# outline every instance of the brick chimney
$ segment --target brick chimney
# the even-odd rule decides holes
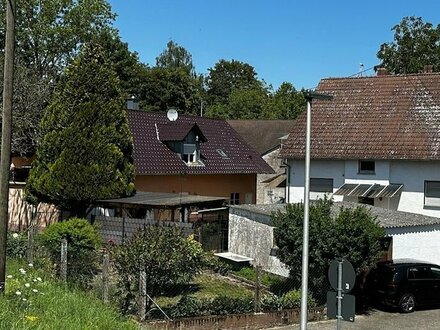
[[[385,76],[389,75],[389,74],[386,68],[380,67],[379,66],[376,70],[376,75],[379,76]]]

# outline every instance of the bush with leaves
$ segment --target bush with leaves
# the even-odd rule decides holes
[[[82,284],[87,284],[96,271],[98,252],[101,242],[100,236],[94,227],[85,219],[73,218],[66,221],[53,224],[47,227],[39,237],[39,242],[48,252],[53,263],[58,265],[60,264],[61,244],[64,238],[67,242],[67,251],[68,257],[67,272],[68,280]]]
[[[123,313],[132,313],[135,309],[134,302],[138,288],[140,272],[145,272],[146,280],[147,294],[151,296],[166,295],[173,286],[186,284],[190,282],[194,276],[200,272],[203,266],[203,251],[200,244],[191,236],[185,239],[180,229],[174,227],[160,226],[147,226],[139,231],[123,245],[115,246],[112,252],[115,267],[119,274],[120,304]],[[147,309],[152,304],[147,298]]]
[[[384,230],[377,224],[376,220],[365,206],[357,206],[353,208],[341,208],[335,211],[332,200],[324,199],[311,204],[310,209],[309,248],[309,271],[311,275],[309,283],[309,289],[315,299],[320,303],[326,298],[323,294],[328,288],[327,271],[331,261],[337,258],[344,258],[352,263],[357,274],[371,265],[376,261],[381,252],[380,240],[384,237]],[[290,204],[286,206],[285,212],[279,211],[273,214],[272,218],[276,227],[275,230],[280,260],[290,268],[290,276],[299,284],[301,280],[301,269],[303,230],[303,222],[304,208],[303,204]]]
[[[7,240],[6,255],[11,258],[23,258],[26,256],[28,240],[27,237],[27,232],[19,232],[21,233],[16,232],[14,233],[8,232],[7,236]]]

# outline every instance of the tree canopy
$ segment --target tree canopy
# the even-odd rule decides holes
[[[126,196],[134,193],[134,170],[132,162],[133,143],[126,116],[125,101],[121,92],[118,79],[110,64],[105,59],[103,50],[93,42],[85,45],[80,54],[64,72],[53,99],[45,112],[40,125],[42,138],[38,145],[36,157],[26,187],[27,193],[38,201],[49,202],[80,216],[91,202],[98,199]]]
[[[192,60],[192,55],[183,47],[179,45],[172,40],[167,43],[166,49],[156,58],[156,66],[158,67],[172,69],[182,69],[189,74],[195,76],[195,69]]]
[[[24,0],[17,6],[16,29],[15,65],[14,82],[12,153],[19,155],[34,155],[37,137],[37,127],[45,108],[49,103],[62,71],[71,60],[77,56],[80,46],[104,30],[116,33],[111,26],[114,16],[109,5],[106,0],[89,0],[85,1],[73,0]],[[5,38],[5,1],[0,1],[0,43],[4,46]],[[0,60],[3,58],[3,48],[1,48]],[[3,72],[3,63],[0,72]]]
[[[344,258],[352,263],[357,274],[374,263],[377,259],[381,251],[380,240],[384,235],[384,230],[378,226],[375,219],[363,205],[355,208],[341,208],[337,214],[333,216],[332,209],[333,201],[324,199],[311,204],[310,209],[309,242],[309,271],[311,275],[310,289],[313,295],[319,294],[326,286],[327,282],[326,275],[330,262],[336,258]],[[291,277],[300,283],[301,278],[304,204],[288,204],[284,213],[279,211],[271,216],[274,222],[276,242],[279,248],[279,259],[289,267]]]
[[[440,25],[434,26],[430,23],[424,22],[422,18],[412,16],[410,17],[404,17],[400,23],[392,28],[394,32],[394,41],[389,43],[383,43],[380,48],[376,56],[382,61],[382,65],[390,72],[395,73],[418,73],[422,71],[425,65],[433,65],[433,71],[440,71]]]

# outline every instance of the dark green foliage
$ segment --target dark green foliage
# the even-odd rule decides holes
[[[323,199],[311,204],[310,209],[309,242],[309,286],[311,294],[317,299],[321,299],[328,286],[327,275],[327,270],[331,261],[337,258],[343,257],[352,263],[357,274],[375,262],[381,251],[380,240],[384,235],[384,230],[378,226],[375,219],[365,207],[361,206],[352,209],[346,208],[341,208],[337,215],[333,215],[331,210],[333,202],[327,199]],[[304,208],[302,204],[288,204],[285,212],[279,211],[273,215],[277,244],[279,248],[279,257],[282,262],[288,265],[292,279],[297,283],[301,283],[303,220]]]
[[[412,17],[404,17],[400,23],[392,28],[394,32],[394,41],[390,43],[383,43],[380,48],[376,56],[382,61],[382,65],[390,72],[398,74],[401,73],[407,74],[412,73],[418,73],[423,71],[425,65],[433,65],[433,70],[436,72],[440,70],[440,25],[434,26],[430,23],[425,23],[421,17],[410,16]]]
[[[15,233],[8,232],[7,237],[7,242],[6,253],[7,257],[12,258],[18,259],[20,258],[24,258],[26,255],[28,243],[27,232],[23,232]]]
[[[215,256],[213,252],[207,252],[206,254],[205,252],[204,263],[204,268],[219,274],[222,275],[226,275],[230,273],[232,269],[232,267],[228,264],[220,259],[219,257]]]
[[[167,47],[156,59],[156,63],[157,67],[172,69],[182,69],[188,74],[195,77],[195,69],[192,60],[192,55],[183,47],[179,45],[172,40],[167,43]]]
[[[47,251],[53,263],[59,265],[60,261],[62,240],[67,239],[68,265],[68,279],[73,282],[85,285],[92,277],[96,271],[98,252],[101,242],[100,236],[96,230],[86,219],[73,218],[66,221],[53,224],[47,227],[39,237],[39,244],[43,246]]]
[[[176,68],[154,67],[143,72],[142,78],[142,83],[139,89],[139,99],[142,108],[148,111],[165,111],[173,107],[187,113],[197,113],[198,109],[200,105],[200,101],[197,96],[198,90],[198,80],[193,76],[188,73],[182,68]]]
[[[297,91],[292,84],[287,82],[283,82],[277,90],[271,96],[269,100],[263,116],[267,119],[294,119],[305,109],[306,103],[304,95],[301,91]]]
[[[261,307],[263,311],[274,311],[288,309],[299,309],[301,305],[301,290],[290,290],[281,296],[273,295],[264,295],[261,302]],[[316,302],[314,298],[309,294],[308,301],[308,308],[316,307]]]
[[[15,38],[16,36],[14,83],[12,153],[16,155],[34,155],[36,147],[38,135],[37,129],[44,110],[51,98],[62,71],[78,53],[81,45],[90,40],[99,32],[112,30],[111,24],[115,16],[111,11],[111,7],[106,0],[81,1],[75,0],[23,0],[17,3],[15,25]],[[5,33],[5,6],[7,2],[0,1],[0,52],[3,52]],[[0,74],[3,78],[3,64],[0,63]],[[0,54],[0,58],[4,55]]]
[[[192,237],[186,238],[182,236],[181,230],[173,227],[166,227],[148,226],[134,235],[130,240],[123,245],[117,246],[113,249],[112,253],[115,267],[118,271],[120,280],[119,285],[121,292],[121,310],[125,313],[132,312],[135,295],[138,290],[139,276],[141,271],[145,271],[147,292],[150,296],[154,297],[160,294],[167,294],[171,287],[178,285],[189,283],[196,274],[200,272],[203,265],[203,251],[199,243],[195,241]],[[148,300],[148,305],[152,303]]]
[[[235,60],[229,61],[222,59],[216,63],[213,68],[209,69],[209,75],[207,79],[207,92],[210,104],[226,104],[233,90],[240,89],[248,89],[261,86],[261,82],[257,78],[257,74],[254,68],[249,64]]]
[[[225,296],[216,296],[211,302],[210,306],[211,314],[215,315],[219,315],[238,314],[250,313],[254,311],[254,303],[253,298],[249,297],[234,298]]]
[[[134,170],[132,162],[133,142],[128,126],[124,100],[119,87],[119,82],[113,70],[104,57],[100,47],[92,43],[84,47],[79,57],[65,70],[53,101],[46,110],[40,126],[42,138],[38,145],[37,154],[26,186],[28,194],[40,201],[48,202],[81,215],[93,200],[126,196],[134,194]]]

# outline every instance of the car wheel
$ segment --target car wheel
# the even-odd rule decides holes
[[[402,295],[399,302],[399,307],[402,313],[409,313],[413,312],[416,304],[415,298],[413,294],[409,293],[406,293]]]

